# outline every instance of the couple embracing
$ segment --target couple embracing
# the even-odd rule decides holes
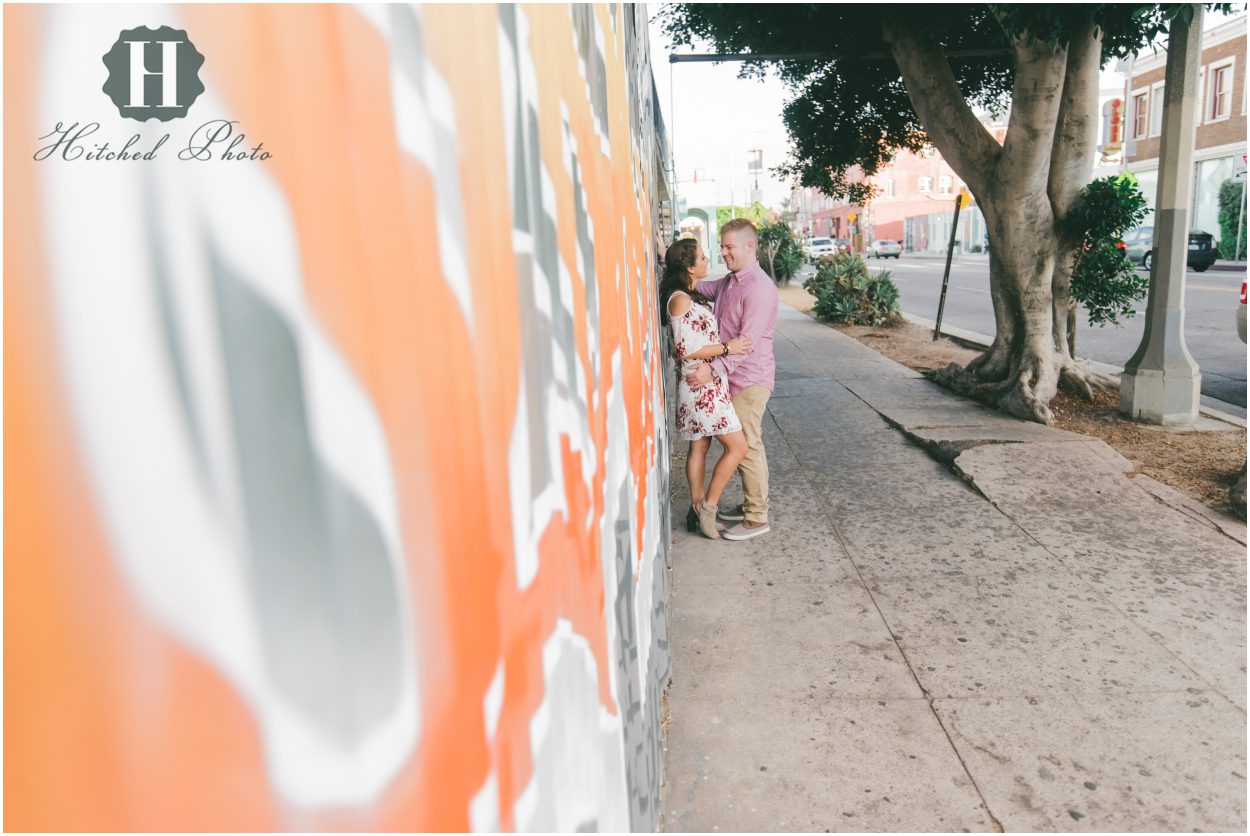
[[[768,532],[768,469],[762,437],[763,416],[774,385],[773,337],[778,307],[777,287],[757,262],[758,235],[755,226],[748,219],[734,219],[720,228],[721,256],[731,272],[720,280],[706,281],[709,259],[695,239],[681,239],[667,249],[659,300],[672,329],[674,351],[679,362],[677,431],[680,438],[691,442],[686,467],[692,501],[687,526],[713,539],[746,540]],[[741,473],[745,502],[735,509],[718,509],[719,500],[735,470]],[[724,452],[712,473],[711,482],[704,488],[705,463],[713,435],[720,440]],[[717,522],[737,523],[727,528]]]

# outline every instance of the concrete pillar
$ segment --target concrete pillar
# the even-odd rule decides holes
[[[1184,293],[1192,191],[1196,114],[1197,76],[1201,53],[1202,5],[1192,5],[1193,19],[1187,23],[1178,17],[1170,24],[1165,78],[1164,106],[1149,292],[1143,340],[1121,376],[1120,411],[1137,420],[1168,426],[1192,425],[1197,422],[1201,375],[1184,342]]]

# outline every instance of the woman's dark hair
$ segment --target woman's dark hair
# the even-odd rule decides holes
[[[664,260],[665,266],[658,293],[663,321],[668,321],[668,302],[673,293],[679,291],[689,294],[694,300],[711,308],[712,301],[689,285],[689,271],[695,267],[698,257],[698,245],[696,239],[684,238],[675,242],[667,249]]]

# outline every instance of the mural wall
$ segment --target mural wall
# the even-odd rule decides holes
[[[658,819],[661,697],[669,675],[667,639],[668,452],[655,298],[656,126],[644,7],[626,6],[7,6],[4,10],[5,193],[4,472],[5,828],[9,830],[652,830]],[[165,25],[184,32],[202,56],[203,91],[182,120],[128,120],[104,92],[104,55],[125,30]],[[137,84],[162,82],[151,52]],[[99,123],[75,144],[57,130]]]

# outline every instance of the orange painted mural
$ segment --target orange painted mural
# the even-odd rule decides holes
[[[7,830],[653,830],[658,820],[661,697],[667,682],[668,444],[654,270],[664,142],[653,96],[644,6],[90,6],[4,8],[4,514],[4,824]]]

